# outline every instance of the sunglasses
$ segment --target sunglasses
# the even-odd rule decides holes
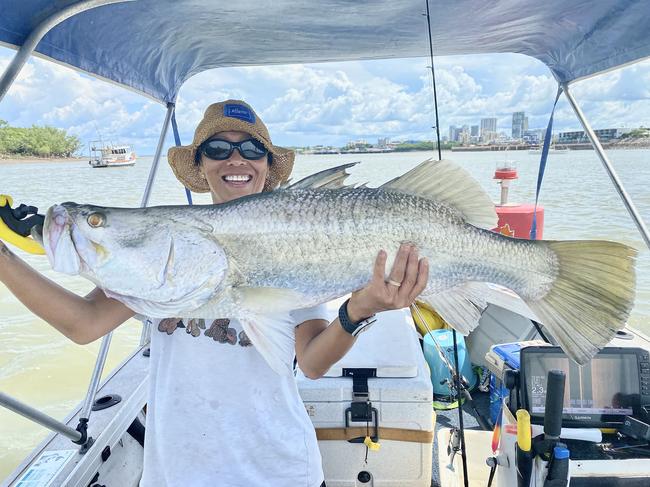
[[[268,154],[268,150],[260,141],[251,138],[238,142],[233,142],[221,139],[215,139],[209,140],[202,144],[199,151],[209,159],[221,161],[226,160],[231,157],[232,153],[236,148],[244,159],[251,160],[259,160]]]

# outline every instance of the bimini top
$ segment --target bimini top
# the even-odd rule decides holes
[[[79,14],[61,23],[42,39],[37,48],[38,54],[136,90],[162,102],[174,101],[183,82],[200,71],[220,67],[300,63],[424,56],[429,56],[425,0],[319,0],[315,1],[265,0],[139,0],[123,3],[106,5]],[[448,55],[513,52],[531,56],[546,64],[559,82],[569,82],[650,56],[650,0],[546,0],[533,2],[526,0],[429,0],[434,51],[436,55]],[[0,0],[0,42],[16,49],[39,22],[57,10],[75,2],[61,0]]]

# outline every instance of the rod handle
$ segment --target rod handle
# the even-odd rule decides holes
[[[544,429],[545,439],[559,439],[561,432],[565,385],[566,376],[564,372],[560,370],[549,370],[547,378],[547,382],[545,406],[544,419]]]

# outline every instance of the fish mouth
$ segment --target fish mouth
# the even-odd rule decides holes
[[[96,262],[96,254],[92,251],[93,245],[91,241],[83,235],[65,206],[61,205],[55,205],[48,209],[40,238],[51,266],[56,271],[74,275],[90,269],[89,264]]]

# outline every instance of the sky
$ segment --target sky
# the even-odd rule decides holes
[[[274,143],[283,146],[344,145],[351,140],[365,139],[372,144],[385,137],[394,140],[433,140],[435,121],[429,59],[412,59],[220,69],[203,72],[188,80],[180,90],[176,112],[182,143],[188,143],[206,107],[211,103],[229,98],[243,99],[251,104],[268,126]],[[154,153],[165,111],[162,105],[134,92],[44,60],[31,58],[0,105],[0,118],[15,126],[48,125],[63,129],[79,137],[84,145],[100,136],[116,143],[130,143],[140,155]],[[498,118],[498,130],[510,135],[512,111],[524,111],[529,119],[529,129],[546,128],[557,86],[548,69],[536,59],[516,54],[439,57],[435,61],[441,135],[448,135],[449,125],[479,125],[482,117]],[[650,127],[650,59],[594,78],[576,82],[572,92],[594,128]],[[555,113],[554,132],[582,129],[566,99],[561,98]],[[0,46],[0,71],[4,70],[15,51]],[[166,145],[174,143],[170,134]]]

